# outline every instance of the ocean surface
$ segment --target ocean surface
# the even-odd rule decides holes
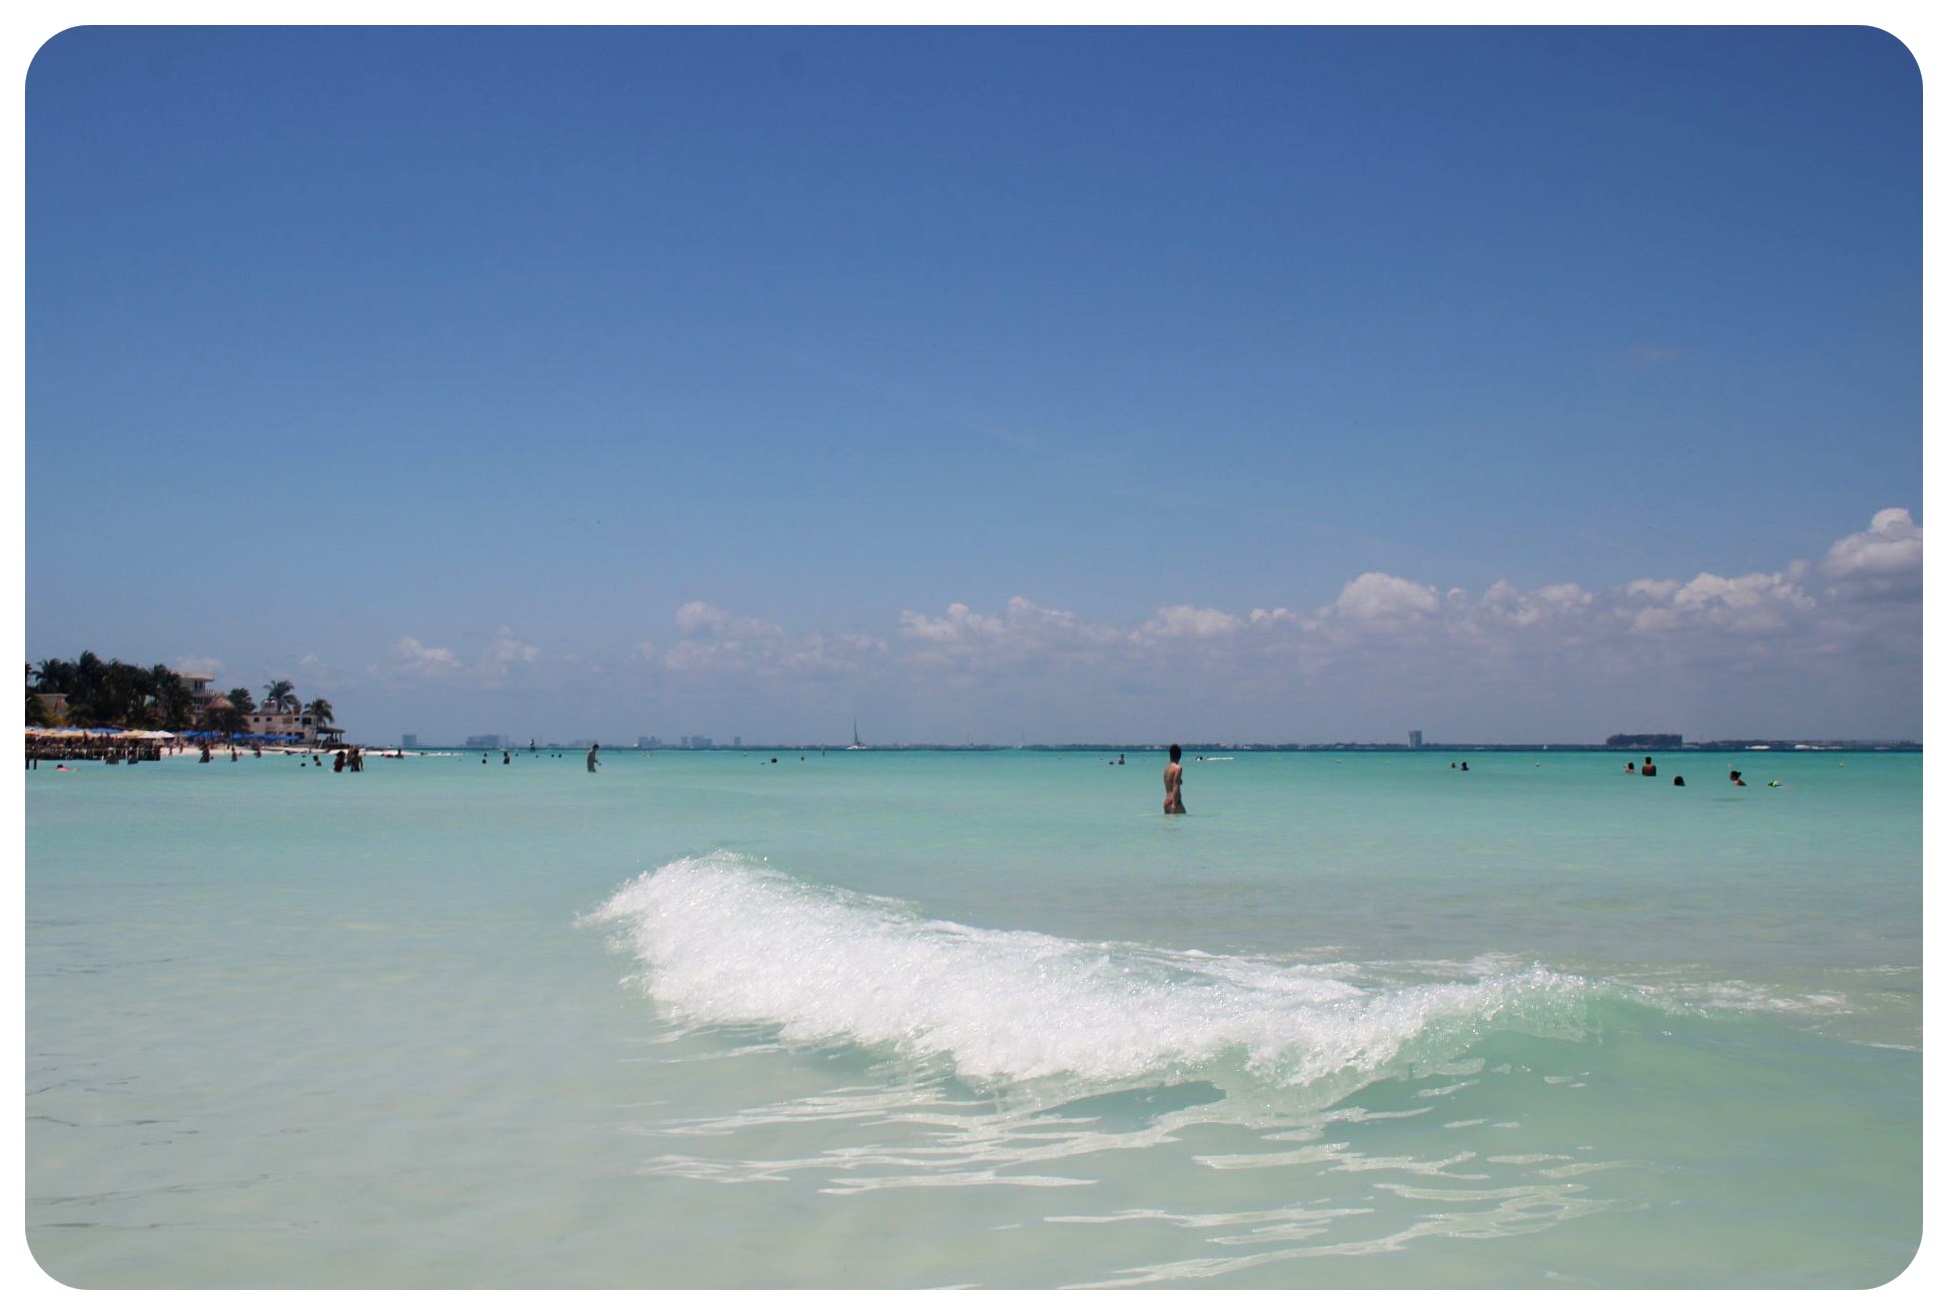
[[[1186,754],[1186,817],[1161,815],[1162,753],[940,752],[609,752],[593,776],[577,751],[377,759],[345,775],[285,757],[36,770],[25,775],[26,1226],[33,1257],[56,1280],[79,1287],[1864,1288],[1895,1279],[1916,1253],[1922,1226],[1922,758],[1898,753],[1658,754],[1659,778],[1624,776],[1621,755],[1474,753],[1464,774],[1442,752]]]

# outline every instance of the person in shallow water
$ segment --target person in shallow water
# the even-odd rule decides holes
[[[1187,813],[1182,798],[1182,783],[1181,746],[1172,743],[1169,752],[1170,761],[1164,771],[1165,796],[1162,810],[1166,815]]]
[[[600,744],[592,744],[588,752],[586,762],[587,771],[593,773],[598,770],[599,762],[597,754]]]

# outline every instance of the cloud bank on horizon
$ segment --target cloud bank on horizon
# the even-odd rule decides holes
[[[1134,625],[1092,618],[1016,596],[991,612],[953,601],[937,612],[904,610],[885,634],[803,632],[696,599],[677,609],[670,632],[607,660],[549,652],[503,628],[471,655],[403,636],[391,652],[325,690],[343,705],[369,704],[367,715],[438,723],[443,716],[520,722],[568,718],[609,737],[711,733],[720,741],[832,742],[856,714],[885,742],[1140,741],[1158,737],[1269,742],[1402,739],[1410,726],[1438,739],[1591,740],[1617,730],[1669,730],[1694,735],[1920,736],[1922,531],[1907,509],[1887,508],[1817,557],[1731,578],[1703,570],[1688,579],[1636,579],[1601,587],[1563,581],[1525,590],[1503,580],[1478,594],[1373,570],[1348,581],[1332,601],[1309,610],[1270,605],[1239,613],[1188,603],[1167,604]]]

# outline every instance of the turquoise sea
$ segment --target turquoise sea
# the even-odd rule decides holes
[[[346,775],[276,756],[25,773],[26,1226],[33,1257],[74,1287],[889,1287],[1864,1288],[1893,1280],[1914,1256],[1922,1230],[1922,764],[1919,754],[1659,754],[1660,778],[1624,776],[1621,755],[1476,753],[1464,774],[1443,753],[1186,753],[1185,818],[1160,814],[1162,753],[810,751],[608,752],[592,776],[578,751],[377,759]]]

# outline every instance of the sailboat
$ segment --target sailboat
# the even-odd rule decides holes
[[[858,732],[857,723],[855,717],[852,742],[847,747],[848,750],[864,750],[868,748],[860,739]]]

